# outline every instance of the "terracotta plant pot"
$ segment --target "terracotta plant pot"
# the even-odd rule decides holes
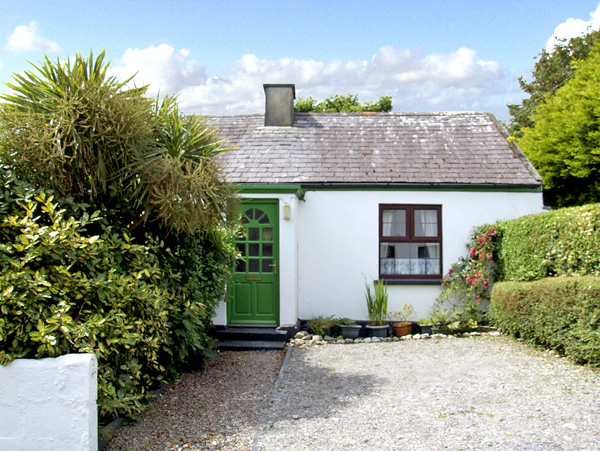
[[[397,337],[405,336],[411,334],[412,327],[412,323],[396,323],[398,324],[393,324],[394,330]]]

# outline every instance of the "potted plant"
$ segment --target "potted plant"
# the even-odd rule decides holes
[[[340,318],[336,320],[337,326],[338,334],[345,338],[349,338],[353,339],[358,338],[361,328],[361,326],[357,324],[354,320],[347,318]]]
[[[419,319],[418,323],[421,329],[421,333],[424,334],[432,334],[433,319],[429,318],[422,318],[420,319]]]
[[[387,288],[382,279],[374,282],[374,290],[372,291],[370,286],[366,283],[366,298],[369,322],[366,327],[367,329],[367,335],[371,337],[387,337],[389,328],[387,321],[386,323],[388,298]]]
[[[414,314],[414,309],[412,304],[404,304],[401,310],[393,312],[389,315],[390,319],[393,321],[392,324],[396,336],[399,337],[411,334],[412,328],[412,323],[409,318]]]
[[[326,335],[330,335],[332,331],[336,324],[335,320],[334,320],[333,315],[329,317],[325,317],[319,316],[307,322],[307,328],[310,333],[314,335],[319,335],[323,336]]]
[[[448,325],[450,322],[449,313],[447,309],[436,308],[432,312],[431,318],[432,324],[432,333],[436,334],[437,333],[449,333]]]

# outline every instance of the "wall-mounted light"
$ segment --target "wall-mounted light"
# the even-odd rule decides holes
[[[285,220],[289,220],[291,216],[291,208],[289,204],[284,204],[283,207],[283,219]]]

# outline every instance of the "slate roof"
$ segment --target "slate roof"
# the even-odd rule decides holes
[[[517,187],[540,187],[541,177],[514,143],[507,142],[505,128],[489,113],[296,113],[293,127],[264,127],[264,115],[208,117],[208,121],[221,128],[221,135],[236,149],[221,156],[230,181],[236,184],[369,185],[486,185]]]

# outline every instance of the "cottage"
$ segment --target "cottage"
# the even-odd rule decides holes
[[[235,243],[245,258],[236,265],[234,279],[228,291],[229,301],[221,305],[214,321],[217,325],[252,324],[291,326],[299,320],[331,315],[366,321],[367,311],[364,296],[365,281],[384,279],[389,285],[389,310],[397,310],[405,303],[412,303],[418,316],[426,316],[439,294],[442,277],[459,257],[466,254],[465,245],[474,226],[542,211],[541,177],[516,145],[508,141],[505,129],[490,113],[470,112],[434,113],[294,113],[295,85],[265,85],[266,114],[208,118],[221,129],[221,134],[236,149],[222,156],[229,179],[239,187],[244,200],[241,206],[242,222],[247,234]]]

